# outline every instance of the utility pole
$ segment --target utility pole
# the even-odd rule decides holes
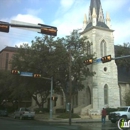
[[[52,119],[52,111],[53,113],[52,101],[53,89],[53,77],[51,77],[51,85],[50,98],[50,119]]]
[[[71,95],[72,87],[71,74],[71,68],[72,64],[71,57],[71,49],[69,45],[69,125],[71,125]]]

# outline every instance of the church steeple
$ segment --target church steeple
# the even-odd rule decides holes
[[[99,21],[104,22],[104,17],[102,8],[100,0],[91,0],[90,5],[90,11],[88,12],[92,12],[88,14],[91,15],[93,14],[93,9],[94,7],[97,15],[97,23]],[[89,18],[90,22],[92,20],[91,17],[91,16],[89,16],[90,20]]]
[[[87,28],[91,27],[92,26],[99,26],[105,28],[109,28],[109,27],[105,22],[103,11],[102,7],[101,2],[100,0],[91,0],[90,3],[90,5],[88,17],[88,23],[86,27]],[[93,14],[96,14],[96,18],[93,18]],[[92,23],[94,22],[92,21],[95,21],[96,25]]]

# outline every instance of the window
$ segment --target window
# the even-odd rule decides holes
[[[101,57],[106,56],[106,52],[107,48],[105,40],[103,40],[100,45],[101,51]]]
[[[106,84],[104,87],[104,104],[108,104],[108,86]]]

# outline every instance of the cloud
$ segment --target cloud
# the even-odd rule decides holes
[[[35,24],[40,23],[44,23],[43,20],[35,16],[28,14],[18,14],[18,15],[11,18],[13,20],[15,20],[23,22],[34,23]]]
[[[107,10],[108,11],[113,14],[114,12],[115,14],[117,10],[118,11],[123,7],[129,3],[129,0],[105,0],[101,3],[103,8],[104,12],[105,10],[104,14]]]
[[[130,42],[130,29],[129,31],[130,25],[130,19],[126,19],[128,20],[123,21],[123,25],[120,21],[120,23],[114,23],[113,28],[114,26],[115,31],[114,34],[115,40],[115,44],[121,44],[125,43]]]
[[[0,39],[1,37],[0,46],[0,50],[6,47],[7,46],[12,46],[19,45],[25,42],[31,43],[31,41],[35,38],[36,34],[37,36],[41,36],[41,34],[39,34],[36,32],[28,31],[15,28],[11,27],[10,30],[10,32],[8,33],[4,33],[0,32]],[[44,23],[45,22],[41,19],[35,16],[28,14],[19,14],[15,16],[10,18],[4,19],[0,19],[0,21],[6,21],[10,22],[11,20],[15,20],[23,22],[31,23],[36,24],[40,23]]]
[[[14,46],[20,47],[21,45],[26,44],[30,45],[30,43],[26,41],[22,42],[24,41],[18,41],[14,43]]]
[[[78,1],[76,1],[74,2],[73,0],[73,8],[70,8],[69,11],[64,12],[64,9],[61,9],[60,12],[62,14],[58,14],[57,19],[52,22],[52,24],[56,26],[58,29],[58,36],[61,37],[68,35],[70,35],[70,33],[74,30],[72,29],[77,29],[82,28],[83,24],[83,22],[84,14],[89,11],[88,10],[89,3],[86,3],[86,1],[82,0]],[[72,5],[71,3],[70,5]]]
[[[1,37],[2,33],[0,33],[0,50],[1,50],[7,46],[12,46],[12,45],[9,39],[7,38],[5,37],[7,36],[2,36]]]
[[[72,6],[75,0],[61,0],[60,3],[63,9],[64,8],[68,8]]]
[[[31,15],[35,15],[35,16],[42,12],[42,8],[36,9],[31,9],[27,8],[29,9],[25,9],[27,13],[27,14]]]

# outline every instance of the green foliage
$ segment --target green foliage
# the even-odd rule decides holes
[[[115,46],[115,57],[119,57],[123,56],[130,55],[130,43],[125,43],[122,45]],[[119,66],[126,68],[128,71],[130,68],[130,59],[128,58],[121,58],[123,59],[115,60],[118,67]]]
[[[67,113],[63,113],[57,116],[57,118],[59,118],[68,119],[69,117],[69,112],[65,112]],[[71,114],[71,118],[81,118],[78,114],[72,113]]]
[[[126,106],[130,106],[130,89],[125,95],[124,99],[126,104]]]
[[[53,77],[54,81],[54,89],[57,93],[61,91],[60,88],[64,88],[63,89],[66,95],[68,95],[69,89],[68,91],[69,85],[69,71],[70,59],[69,49],[71,49],[71,60],[72,64],[71,69],[72,71],[71,76],[73,77],[72,86],[72,95],[76,93],[84,88],[82,81],[86,79],[86,77],[91,76],[92,76],[96,73],[90,71],[83,62],[85,60],[89,58],[91,58],[95,59],[94,54],[90,54],[90,47],[92,44],[87,41],[87,37],[85,37],[79,38],[79,36],[77,32],[73,31],[71,35],[67,37],[63,38],[59,38],[55,39],[54,37],[45,35],[42,37],[36,37],[36,39],[32,41],[31,47],[27,44],[25,44],[21,45],[17,52],[13,57],[12,62],[11,60],[12,68],[13,69],[17,69],[23,72],[28,72],[39,73],[44,77],[50,78]],[[44,105],[43,104],[47,101],[47,98],[50,93],[50,80],[46,80],[38,78],[24,77],[19,76],[14,76],[14,79],[11,88],[13,90],[10,94],[12,98],[16,99],[17,98],[21,99],[25,96],[29,95],[29,97],[33,97],[39,107]],[[43,101],[39,102],[37,97],[38,95],[39,95]]]

